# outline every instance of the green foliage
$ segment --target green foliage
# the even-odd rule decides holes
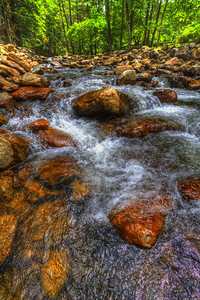
[[[27,47],[41,54],[49,56],[63,54],[70,52],[81,54],[96,54],[102,51],[108,51],[111,44],[113,50],[118,49],[122,46],[126,46],[131,44],[146,44],[156,46],[165,42],[171,43],[200,42],[200,0],[116,0],[50,0],[5,0],[0,2],[0,23],[3,25],[0,28],[1,40],[7,43],[11,42],[23,46]],[[108,40],[109,35],[112,40],[110,44]]]

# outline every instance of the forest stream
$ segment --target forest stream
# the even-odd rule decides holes
[[[178,102],[170,104],[161,103],[153,93],[156,89],[170,87],[167,80],[159,78],[159,85],[154,88],[126,85],[117,86],[115,75],[105,75],[108,68],[100,65],[92,71],[79,72],[81,69],[59,68],[59,73],[49,75],[51,80],[51,87],[56,91],[45,101],[23,102],[21,111],[16,109],[15,114],[2,129],[12,129],[12,133],[32,141],[27,166],[33,167],[46,160],[59,156],[72,156],[78,163],[82,171],[81,180],[91,188],[91,193],[81,201],[73,201],[69,182],[63,182],[55,185],[52,195],[46,200],[42,199],[27,206],[18,224],[11,252],[1,267],[0,282],[0,299],[25,299],[29,300],[46,299],[81,300],[154,300],[200,299],[200,201],[185,201],[178,191],[177,182],[188,177],[194,178],[200,175],[200,92],[174,88],[178,96]],[[137,111],[131,111],[130,115],[135,118],[159,119],[176,122],[181,126],[176,130],[167,130],[150,134],[141,138],[117,137],[115,132],[108,135],[104,133],[100,124],[101,120],[78,116],[71,106],[72,100],[87,92],[107,87],[112,87],[127,94],[137,102]],[[116,230],[110,223],[109,216],[115,207],[124,207],[130,200],[141,199],[148,199],[163,190],[171,195],[173,202],[173,208],[166,216],[163,230],[151,249],[142,248],[123,240]],[[47,119],[53,127],[71,135],[76,147],[44,147],[40,142],[37,135],[26,126],[37,119]],[[57,271],[58,278],[52,281],[47,278]],[[70,83],[68,87],[63,87],[62,76]],[[51,285],[59,285],[59,281],[63,282],[59,291]],[[49,262],[55,260],[57,265],[52,268]],[[63,94],[62,98],[56,99],[55,94]],[[45,214],[41,216],[41,208]]]

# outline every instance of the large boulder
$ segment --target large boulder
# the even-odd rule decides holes
[[[192,179],[191,178],[187,178],[187,179],[180,180],[178,183],[178,189],[181,195],[185,200],[190,201],[194,200],[196,201],[200,201],[200,178],[196,178]]]
[[[29,148],[27,140],[21,137],[7,133],[0,133],[0,169],[4,169],[18,163],[24,162],[26,161],[29,154]]]
[[[47,160],[39,164],[36,169],[36,173],[38,177],[42,179],[46,182],[52,185],[61,183],[72,179],[76,177],[81,175],[82,172],[75,159],[71,157],[55,157],[55,158]]]
[[[4,77],[14,77],[14,76],[16,77],[20,76],[20,73],[15,69],[7,66],[3,64],[0,64],[0,75],[2,75]]]
[[[17,224],[17,220],[15,216],[13,215],[2,215],[4,216],[0,216],[0,264],[1,266],[9,254],[10,253],[13,240],[14,237]]]
[[[200,80],[194,80],[189,83],[188,88],[191,90],[199,90],[200,88]]]
[[[135,70],[127,70],[123,72],[120,76],[118,81],[118,85],[134,85],[136,82],[136,74]]]
[[[172,200],[168,194],[154,195],[156,194],[152,192],[150,197],[146,199],[137,199],[133,201],[127,206],[124,209],[112,212],[109,217],[111,224],[115,226],[122,238],[126,241],[131,244],[135,244],[141,247],[148,248],[152,248],[156,241],[159,235],[162,231],[166,214],[172,209]]]
[[[50,88],[31,87],[22,87],[12,93],[13,98],[19,101],[24,101],[31,100],[29,101],[38,100],[46,100],[49,94],[54,92],[54,90]]]
[[[46,146],[59,147],[76,147],[76,145],[71,136],[64,132],[60,130],[54,128],[50,128],[46,130],[45,130],[40,133],[40,142]]]
[[[48,87],[50,83],[49,79],[46,76],[33,73],[29,73],[31,72],[27,73],[26,73],[22,76],[20,81],[21,85],[25,86],[40,87]]]
[[[140,138],[148,135],[154,133],[156,133],[167,130],[176,130],[180,128],[180,125],[173,121],[158,120],[144,119],[137,119],[129,118],[131,119],[127,119],[127,123],[123,124],[123,122],[121,122],[121,123],[117,129],[117,136],[119,137]]]
[[[107,88],[86,93],[78,98],[73,100],[72,105],[73,109],[75,110],[77,114],[81,116],[92,117],[96,116],[115,115],[119,115],[127,113],[129,110],[129,98],[126,94],[119,92],[115,89],[111,87]]]
[[[157,96],[161,103],[170,103],[177,102],[177,93],[175,91],[168,89],[160,89],[155,91],[154,91],[153,95],[156,96]]]

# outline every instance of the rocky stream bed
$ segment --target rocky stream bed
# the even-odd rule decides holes
[[[28,51],[11,45],[1,45],[0,82],[0,280],[0,300],[29,299],[97,300],[105,299],[114,300],[154,300],[200,299],[200,113],[200,46],[192,43],[180,48],[158,50],[147,48],[118,51],[109,55],[102,54],[95,57],[71,56],[51,58],[37,57]]]

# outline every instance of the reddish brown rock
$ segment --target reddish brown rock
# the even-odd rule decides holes
[[[23,68],[16,63],[10,60],[8,60],[4,58],[2,58],[1,61],[1,63],[8,66],[9,67],[16,69],[20,74],[23,74],[27,71],[23,70],[25,69]]]
[[[0,126],[4,124],[7,124],[8,123],[8,119],[2,115],[0,113]]]
[[[54,128],[50,128],[40,133],[40,142],[46,146],[59,147],[76,147],[76,145],[70,136],[62,131]]]
[[[48,87],[50,83],[49,79],[46,76],[33,73],[25,73],[21,78],[20,82],[23,86],[40,87]]]
[[[178,189],[181,195],[185,200],[189,201],[193,200],[198,201],[200,201],[200,178],[195,178],[197,179],[185,179],[178,182]]]
[[[13,215],[2,215],[4,216],[0,216],[0,266],[3,263],[9,254],[10,252],[14,236],[17,224],[17,220],[15,216]]]
[[[190,82],[188,86],[189,89],[192,90],[196,90],[200,89],[200,80],[195,80],[191,82]]]
[[[54,92],[54,90],[50,88],[29,87],[28,87],[21,87],[21,88],[14,92],[12,95],[14,98],[15,99],[19,101],[24,101],[31,100],[29,101],[38,100],[46,100],[49,94]]]
[[[29,124],[27,127],[33,131],[31,132],[34,132],[35,133],[40,131],[43,130],[47,129],[50,125],[50,122],[45,119],[41,119],[37,120]]]
[[[30,178],[32,170],[32,167],[28,166],[20,170],[16,173],[14,175],[14,186],[17,188],[22,187],[20,186],[24,186],[25,181],[26,181]]]
[[[155,120],[143,119],[133,119],[128,123],[124,125],[123,125],[117,129],[117,136],[119,137],[123,137],[138,138],[146,136],[153,133],[157,133],[161,131],[170,130],[176,130],[180,128],[180,125],[172,121]]]
[[[127,70],[122,73],[121,74],[118,81],[118,85],[134,85],[136,82],[136,74],[135,70]]]
[[[121,65],[123,66],[119,66],[114,69],[114,73],[117,75],[121,75],[124,71],[131,70],[133,70],[133,67],[129,65]]]
[[[71,62],[69,66],[71,68],[78,68],[79,66],[80,65],[76,62]]]
[[[21,137],[7,133],[0,133],[0,169],[4,169],[18,163],[24,162],[26,161],[29,154],[29,149],[27,140]]]
[[[1,76],[0,77],[0,87],[3,91],[8,92],[12,92],[17,90],[18,88],[19,87],[15,84],[13,84],[6,80]]]
[[[153,94],[155,96],[157,96],[161,103],[170,103],[177,102],[177,93],[175,91],[168,89],[158,89],[160,90],[156,90]]]
[[[91,194],[91,187],[90,185],[86,183],[81,180],[74,180],[70,185],[73,191],[72,198],[74,202],[77,202],[82,200],[87,197]]]
[[[82,172],[75,159],[71,157],[55,157],[57,158],[50,159],[43,162],[37,166],[36,171],[38,177],[42,179],[48,183],[52,185],[61,183],[69,180],[81,175]]]
[[[140,199],[136,200],[119,212],[115,212],[111,213],[109,217],[111,224],[115,226],[120,234],[124,240],[131,244],[135,244],[141,247],[150,248],[154,245],[159,235],[162,231],[166,214],[172,209],[172,201],[168,194],[163,194],[159,195],[153,196],[149,199]]]
[[[14,99],[13,98],[11,94],[10,96],[10,94],[6,92],[2,92],[1,94],[0,92],[0,107],[5,107],[10,104],[14,103]]]
[[[123,114],[128,112],[129,110],[129,100],[128,96],[123,93],[119,92],[115,89],[111,87],[110,87],[108,88],[107,88],[95,91],[89,92],[81,96],[73,101],[72,104],[73,109],[81,116],[93,117],[94,116],[117,115]]]
[[[104,65],[111,65],[115,64],[117,60],[116,59],[115,57],[111,57],[109,58],[105,61]]]

